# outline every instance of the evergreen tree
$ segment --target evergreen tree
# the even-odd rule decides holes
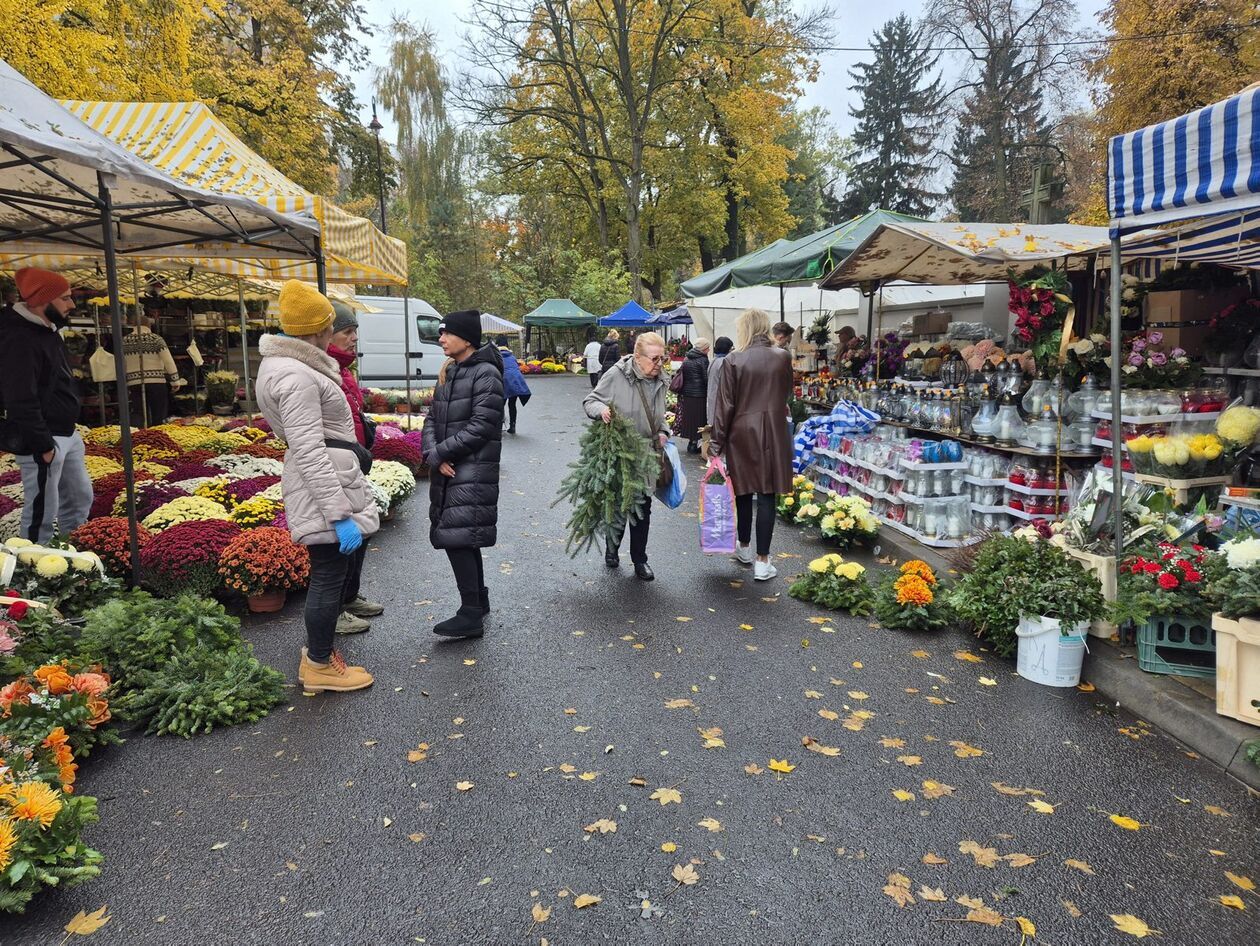
[[[861,107],[849,110],[858,123],[854,136],[855,161],[850,177],[850,185],[842,203],[845,216],[857,216],[875,207],[918,216],[928,215],[940,195],[931,191],[928,183],[934,170],[930,158],[941,98],[940,79],[927,80],[938,58],[925,47],[922,27],[915,28],[906,14],[900,14],[876,32],[870,44],[874,55],[872,62],[860,63],[849,73],[856,83],[850,87],[861,95]]]

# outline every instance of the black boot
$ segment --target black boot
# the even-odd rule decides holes
[[[479,605],[483,615],[483,617],[489,615],[490,609],[488,590],[487,586],[482,586],[480,589]]]
[[[461,591],[461,606],[455,616],[437,624],[433,629],[434,633],[441,636],[464,638],[480,637],[484,634],[483,619],[484,614],[481,604],[482,597],[480,589],[469,594]]]

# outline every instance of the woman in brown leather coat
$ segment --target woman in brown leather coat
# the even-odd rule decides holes
[[[776,494],[791,492],[792,471],[785,409],[793,384],[791,355],[771,343],[769,315],[758,309],[747,309],[738,317],[736,351],[726,357],[718,387],[709,455],[723,455],[734,486],[739,544],[735,556],[742,565],[754,564],[754,580],[766,581],[778,573],[768,559],[774,525]],[[752,536],[754,495],[756,499],[757,550],[755,564],[749,545]]]

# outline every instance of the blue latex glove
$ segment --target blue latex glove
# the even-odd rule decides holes
[[[362,544],[363,536],[358,526],[350,519],[345,519],[332,524],[340,544],[339,550],[342,555],[349,555],[356,551]]]

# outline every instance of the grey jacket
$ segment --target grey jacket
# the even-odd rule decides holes
[[[716,402],[721,371],[727,355],[714,355],[708,370],[706,403],[707,409],[706,415],[711,426],[716,413]]]
[[[288,526],[294,540],[307,546],[338,541],[332,523],[351,518],[366,537],[379,529],[379,516],[369,487],[353,451],[326,447],[325,440],[356,441],[350,406],[341,388],[340,368],[330,356],[304,341],[280,335],[264,335],[259,342],[261,361],[254,391],[260,407],[276,435],[288,443],[282,478],[282,494]]]
[[[665,419],[665,382],[661,377],[645,378],[634,364],[634,355],[627,355],[605,369],[597,385],[584,399],[583,405],[587,415],[593,419],[599,418],[606,407],[610,407],[616,412],[632,419],[640,433],[647,439],[654,440],[658,433],[670,434]],[[644,415],[644,398],[651,410],[651,416]],[[638,392],[641,388],[643,399]]]

